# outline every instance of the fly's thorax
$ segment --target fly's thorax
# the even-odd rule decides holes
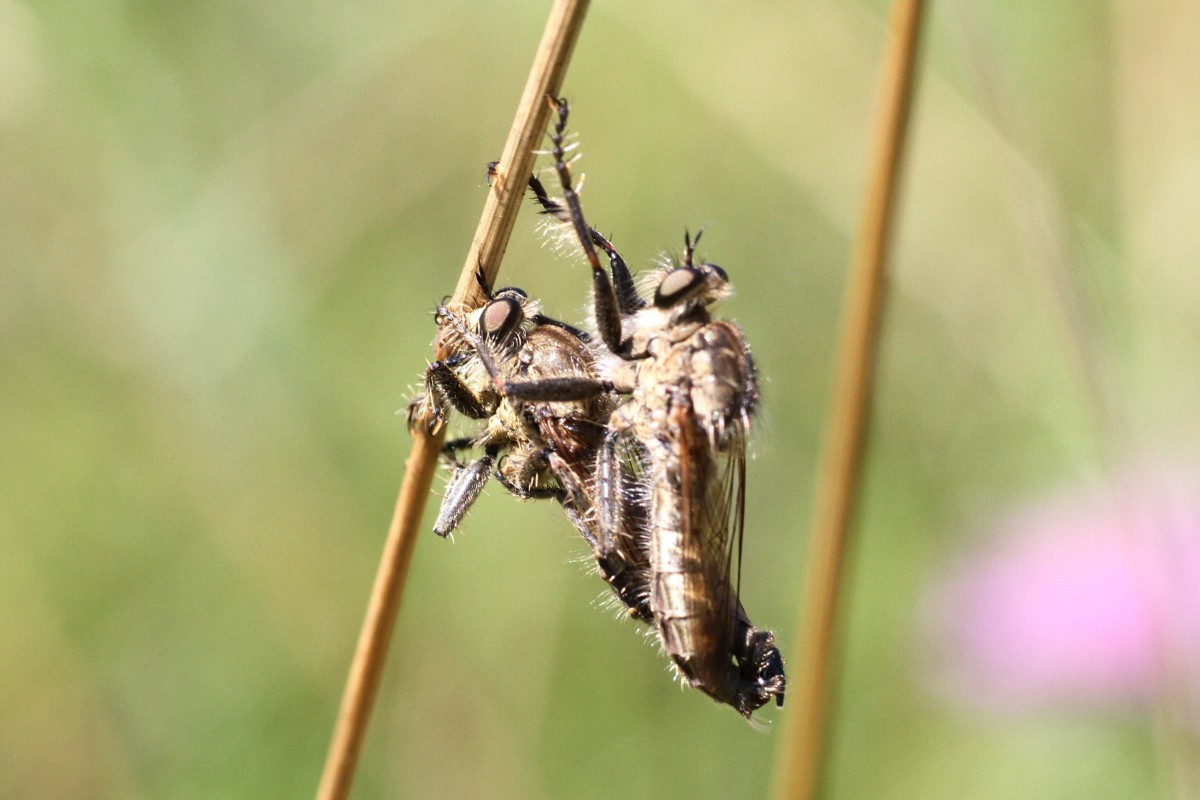
[[[664,351],[679,342],[686,340],[708,321],[707,312],[703,309],[660,308],[653,306],[649,306],[635,313],[627,324],[631,341],[631,350],[635,353],[648,353],[652,359],[660,357]]]
[[[650,467],[660,473],[676,457],[674,446],[669,442],[675,438],[672,434],[670,413],[671,403],[666,386],[647,381],[638,384],[627,402],[619,406],[610,419],[610,426],[639,440],[646,449]]]
[[[701,325],[690,325],[688,337],[677,336],[675,331],[662,331],[647,339],[650,357],[638,362],[634,388],[626,414],[641,436],[667,435],[677,439],[680,434],[673,429],[680,424],[673,410],[680,407],[686,409],[681,418],[696,426],[713,447],[723,451],[730,443],[731,437],[744,433],[758,400],[754,365],[739,328],[732,322],[717,321]]]
[[[711,443],[723,450],[729,443],[729,437],[743,434],[757,403],[758,396],[754,365],[740,329],[734,323],[721,321],[704,326],[691,340],[692,354],[690,365],[692,379],[691,399],[696,418]]]
[[[522,379],[535,379],[570,376],[593,376],[594,357],[584,342],[568,331],[553,325],[543,325],[533,328],[527,335],[525,344],[518,360],[518,373]]]

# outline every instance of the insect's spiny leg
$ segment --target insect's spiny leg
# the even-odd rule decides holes
[[[565,99],[558,99],[548,96],[548,101],[557,114],[557,120],[550,136],[553,146],[553,156],[572,224],[593,272],[594,311],[599,332],[606,346],[614,353],[624,353],[620,309],[614,288],[600,264],[592,239],[592,231],[585,221],[577,193],[572,187],[570,170],[564,159],[563,139],[570,107]]]
[[[529,181],[529,187],[534,196],[535,200],[542,206],[544,213],[550,214],[562,219],[562,215],[564,211],[563,207],[557,201],[550,197],[540,179],[535,175],[531,175]]]
[[[484,298],[490,301],[493,297],[492,290],[488,282],[485,269],[481,260],[477,264],[477,268],[474,276],[477,284],[481,291]]]
[[[602,272],[599,260],[592,242],[589,230],[584,218],[577,194],[573,188],[569,167],[565,160],[566,151],[563,146],[565,128],[569,112],[569,105],[565,99],[548,98],[552,108],[557,112],[557,118],[553,132],[550,136],[553,146],[552,154],[555,164],[555,169],[561,182],[565,201],[570,215],[570,219],[591,266],[594,272]]]
[[[455,439],[449,440],[444,443],[441,449],[441,455],[444,460],[453,467],[457,469],[464,469],[466,465],[459,459],[457,454],[461,450],[468,449],[474,446],[474,439],[471,437],[461,437]]]
[[[632,313],[643,307],[644,303],[638,294],[630,271],[623,258],[608,239],[589,224],[587,228],[591,242],[605,252],[610,262],[610,270],[615,287],[619,309],[624,314]],[[535,175],[530,175],[529,186],[536,202],[542,207],[542,213],[551,215],[563,222],[572,222],[569,212],[556,200],[549,195],[540,179]]]
[[[593,242],[603,250],[609,258],[611,271],[620,313],[625,314],[631,314],[644,307],[645,303],[638,294],[636,286],[624,259],[608,240],[591,227]]]

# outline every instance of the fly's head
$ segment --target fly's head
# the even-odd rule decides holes
[[[668,265],[657,273],[654,286],[653,305],[659,312],[668,314],[671,322],[677,322],[698,317],[707,317],[707,307],[733,294],[727,273],[718,265],[694,258],[695,248],[700,239],[699,233],[694,240],[685,233],[685,249],[682,263]]]
[[[444,298],[435,311],[435,320],[439,328],[435,349],[439,354],[453,358],[465,354],[466,360],[477,360],[481,342],[500,358],[511,358],[519,351],[534,320],[540,313],[540,304],[520,288],[510,287],[493,290],[489,284],[482,262],[474,275],[479,292],[473,297],[482,297],[483,304],[449,305]]]
[[[443,301],[436,309],[435,320],[439,328],[434,348],[440,357],[426,369],[423,391],[413,397],[406,409],[410,431],[422,428],[432,432],[444,427],[453,408],[475,419],[485,418],[493,412],[500,400],[487,373],[513,361],[518,355],[540,312],[540,304],[515,287],[504,288],[493,293],[486,288],[480,272],[479,281],[484,290],[485,303],[473,309]]]
[[[706,307],[732,294],[727,273],[717,265],[704,262],[677,266],[663,270],[655,288],[653,302],[656,308],[666,309]]]
[[[514,287],[507,287],[499,290],[489,297],[484,305],[464,317],[451,318],[451,326],[455,328],[461,338],[462,346],[470,351],[473,336],[479,337],[500,357],[506,359],[515,356],[520,350],[540,311],[540,303],[532,299],[521,289]]]

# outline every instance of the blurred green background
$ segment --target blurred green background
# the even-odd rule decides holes
[[[452,289],[485,197],[483,166],[498,155],[549,7],[546,2],[25,2],[0,0],[0,797],[244,798],[312,796],[409,445],[400,410],[430,354],[433,304]],[[1135,713],[984,717],[939,699],[922,683],[922,590],[998,509],[1098,472],[1132,452],[1185,458],[1200,442],[1195,356],[1200,339],[1195,198],[1200,192],[1200,10],[1187,1],[932,4],[927,23],[854,569],[828,796],[843,798],[1135,798],[1162,792],[1165,760],[1148,717]],[[705,224],[704,254],[727,269],[739,294],[723,308],[744,326],[765,377],[764,411],[751,462],[742,596],[755,621],[795,654],[794,622],[842,280],[857,224],[886,8],[884,1],[714,4],[594,2],[565,85],[582,147],[588,217],[640,268]],[[767,792],[781,715],[766,709],[767,733],[673,682],[664,659],[630,624],[595,606],[604,586],[586,568],[582,543],[552,504],[518,503],[494,485],[454,541],[420,540],[355,796],[465,798],[757,797]],[[579,320],[588,294],[585,269],[544,246],[529,210],[520,218],[500,278],[542,297],[551,314]]]

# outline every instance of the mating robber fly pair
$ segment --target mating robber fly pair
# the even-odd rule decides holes
[[[643,299],[625,262],[608,240],[586,223],[564,154],[567,101],[548,98],[558,117],[549,136],[563,200],[552,199],[536,176],[530,179],[530,190],[546,215],[572,230],[591,266],[594,334],[542,315],[539,304],[518,288],[492,289],[478,276],[487,302],[475,309],[438,306],[439,346],[449,356],[428,366],[424,391],[409,404],[410,424],[443,425],[452,410],[483,423],[477,435],[446,442],[442,453],[453,469],[434,528],[443,537],[455,530],[492,475],[518,498],[554,498],[591,548],[598,569],[630,616],[652,627],[682,680],[748,717],[773,698],[782,706],[785,686],[784,664],[770,632],[755,629],[740,602],[737,589],[745,503],[745,447],[749,424],[759,398],[753,361],[738,325],[710,317],[708,306],[732,293],[724,270],[695,257],[696,240],[686,236],[682,262],[661,266],[651,277],[652,297]],[[483,450],[480,457],[465,463],[459,454],[471,449]],[[608,269],[603,268],[597,250],[607,255]]]

